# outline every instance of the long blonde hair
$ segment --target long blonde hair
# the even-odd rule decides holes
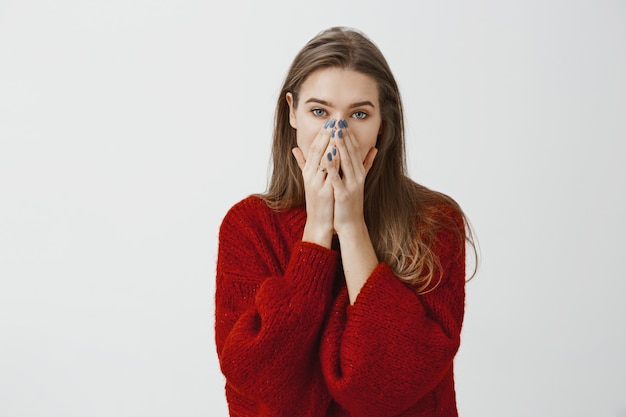
[[[437,213],[437,208],[445,206],[453,209],[452,217],[466,219],[457,203],[446,195],[427,189],[408,178],[405,150],[403,109],[398,87],[386,60],[377,46],[363,34],[353,29],[334,27],[322,32],[309,41],[296,56],[286,76],[277,101],[272,150],[273,169],[266,193],[260,195],[272,209],[281,210],[305,204],[304,186],[301,171],[290,150],[297,146],[296,131],[289,125],[289,107],[285,98],[288,91],[294,96],[294,106],[298,106],[298,93],[303,83],[310,74],[319,69],[334,67],[353,70],[372,77],[378,84],[382,124],[382,131],[377,140],[378,154],[366,178],[364,193],[364,216],[376,253],[380,260],[387,262],[399,278],[414,286],[419,293],[432,289],[435,275],[440,269],[439,261],[432,248],[435,236],[441,227],[454,230],[460,240],[467,239],[473,245],[471,229]]]

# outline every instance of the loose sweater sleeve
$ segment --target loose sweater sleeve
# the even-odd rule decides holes
[[[459,347],[464,305],[465,261],[464,243],[451,232],[442,231],[433,246],[440,259],[442,278],[438,285],[427,294],[419,295],[409,286],[396,277],[386,263],[380,263],[368,279],[354,303],[350,307],[347,291],[342,292],[336,300],[323,336],[320,354],[323,371],[329,390],[336,401],[354,416],[397,416],[408,410],[418,410],[425,403],[454,404],[454,399],[436,398],[438,392],[447,392],[454,396],[453,390],[435,390],[444,379],[451,381],[453,359]],[[439,415],[448,415],[441,404]]]
[[[332,303],[332,285],[338,262],[338,253],[314,244],[297,241],[288,253],[279,253],[286,249],[279,242],[283,238],[277,233],[265,231],[271,230],[271,219],[257,215],[253,205],[240,205],[231,209],[224,219],[220,229],[216,284],[216,312],[215,333],[217,350],[221,368],[229,385],[239,394],[267,409],[282,410],[281,415],[289,415],[288,407],[294,405],[314,373],[312,367],[318,362],[317,351],[322,323]],[[280,257],[285,257],[285,265],[281,265]]]

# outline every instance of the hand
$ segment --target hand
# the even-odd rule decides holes
[[[333,159],[333,163],[328,165],[328,177],[332,182],[334,194],[334,213],[333,226],[340,239],[344,232],[362,232],[365,225],[363,210],[365,178],[371,167],[378,151],[376,148],[370,148],[363,161],[361,159],[356,140],[344,120],[339,122],[339,129],[335,132],[334,143],[338,151]],[[341,177],[339,173],[339,166],[341,170]]]
[[[369,235],[363,212],[365,178],[370,169],[377,154],[377,148],[369,149],[364,159],[360,155],[356,140],[348,128],[347,123],[343,120],[339,122],[339,129],[335,134],[334,143],[338,153],[333,159],[333,163],[328,168],[328,176],[333,185],[334,199],[334,219],[333,224],[339,238],[343,269],[350,302],[353,304],[366,281],[378,264],[378,259]],[[341,177],[338,170],[341,169]]]
[[[327,122],[310,145],[306,159],[300,147],[293,148],[292,152],[302,172],[305,191],[307,217],[302,240],[318,244],[330,248],[332,242],[334,201],[333,188],[328,178],[328,164],[332,165],[327,156],[329,152],[333,152],[329,148],[331,129]]]

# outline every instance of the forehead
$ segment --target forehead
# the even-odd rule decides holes
[[[339,105],[348,104],[363,101],[370,101],[378,105],[378,86],[376,80],[371,76],[349,69],[332,67],[316,70],[307,77],[301,87],[299,93],[300,99],[305,101],[309,98],[313,97],[327,101]]]

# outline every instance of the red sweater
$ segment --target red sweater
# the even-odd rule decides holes
[[[231,416],[308,416],[313,417],[356,416],[378,417],[395,416],[457,416],[453,374],[453,359],[459,347],[464,305],[465,261],[464,244],[450,232],[440,232],[432,247],[440,260],[444,278],[433,291],[419,296],[406,284],[397,278],[386,263],[381,262],[371,274],[354,303],[350,306],[337,245],[330,249],[301,241],[307,213],[302,206],[282,212],[272,211],[260,198],[250,197],[233,206],[226,215],[220,228],[215,302],[216,306],[215,337],[221,369],[226,378],[226,395]],[[454,216],[457,225],[462,225],[462,219],[450,207],[444,208],[441,215]]]

